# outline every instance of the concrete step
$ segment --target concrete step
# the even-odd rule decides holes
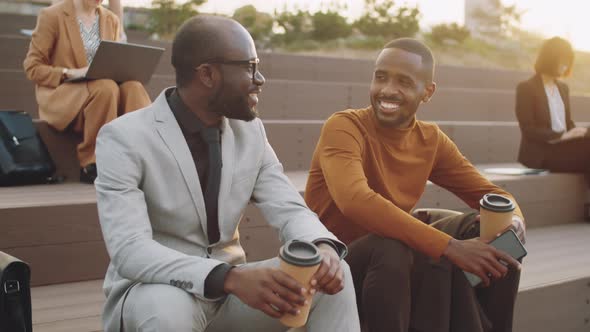
[[[514,332],[582,332],[588,330],[590,287],[590,256],[586,254],[590,248],[587,239],[590,234],[590,224],[573,224],[562,226],[529,230],[527,246],[529,254],[524,261],[520,287],[515,310]],[[33,320],[35,331],[40,332],[58,331],[93,332],[101,330],[100,316],[104,302],[104,296],[102,292],[102,280],[91,281],[36,287],[32,289]],[[277,255],[275,251],[269,252],[269,256]]]

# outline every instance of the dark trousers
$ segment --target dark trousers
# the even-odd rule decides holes
[[[462,271],[445,259],[435,260],[413,250],[400,241],[372,235],[368,235],[355,241],[349,245],[349,254],[346,259],[351,268],[363,331],[370,332],[405,332],[409,331],[430,332],[449,332],[512,331],[513,311],[521,272],[512,269],[504,279],[494,281],[489,288],[473,288],[467,281]],[[472,238],[479,234],[479,224],[474,221],[475,213],[443,218],[432,225],[458,239]]]
[[[548,153],[545,154],[545,158],[542,163],[542,167],[554,172],[570,172],[585,173],[587,176],[590,175],[590,138],[586,137],[580,139],[576,139],[548,145]]]

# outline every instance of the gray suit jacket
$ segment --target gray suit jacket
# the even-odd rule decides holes
[[[96,150],[98,173],[96,184],[99,216],[105,242],[111,260],[104,282],[104,290],[107,297],[103,318],[105,331],[118,331],[122,305],[126,292],[134,283],[162,283],[181,287],[201,299],[208,300],[204,296],[204,281],[213,268],[225,262],[232,264],[245,263],[245,254],[239,240],[238,225],[244,209],[252,200],[272,226],[279,230],[281,242],[293,239],[312,241],[321,238],[336,239],[306,206],[302,198],[284,174],[282,167],[268,141],[262,123],[258,118],[250,122],[224,119],[221,127],[222,157],[223,165],[219,199],[220,242],[210,246],[207,237],[207,220],[203,196],[193,158],[163,91],[151,106],[114,120],[102,128],[98,136]]]

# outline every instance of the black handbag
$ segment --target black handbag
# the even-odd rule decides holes
[[[55,166],[44,143],[41,139],[30,117],[26,112],[9,110],[11,111],[0,111],[0,186],[35,184],[52,182],[52,177],[55,171]]]
[[[30,290],[30,269],[27,264],[5,253],[0,251],[0,332],[32,332],[32,326],[31,299]]]

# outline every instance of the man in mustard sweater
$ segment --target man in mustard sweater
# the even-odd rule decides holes
[[[386,331],[450,331],[454,332],[511,331],[513,310],[519,279],[520,264],[511,257],[478,239],[479,227],[477,213],[447,217],[430,226],[410,213],[421,197],[428,180],[452,192],[474,209],[479,209],[479,201],[485,193],[493,193],[513,197],[484,178],[460,152],[454,143],[434,124],[416,120],[415,115],[421,103],[428,102],[435,92],[433,55],[428,47],[416,39],[396,39],[386,45],[377,59],[370,89],[371,106],[365,109],[351,110],[336,113],[326,121],[314,154],[305,194],[307,204],[339,239],[349,244],[350,253],[347,260],[352,269],[361,319],[369,332]],[[524,223],[522,214],[517,206],[512,226],[524,242]],[[461,270],[472,272],[483,280],[483,286],[474,289],[470,286]],[[506,267],[499,260],[509,263]]]

